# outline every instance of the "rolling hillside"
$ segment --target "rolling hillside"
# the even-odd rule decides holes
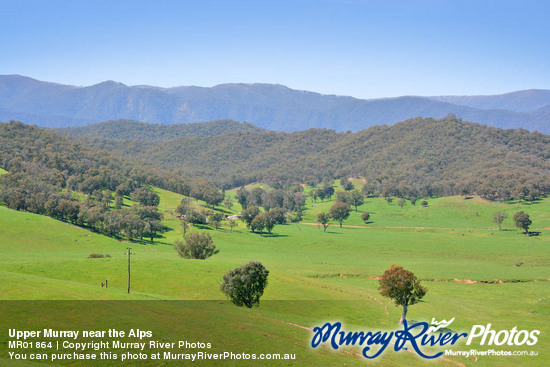
[[[201,123],[176,124],[168,125],[146,123],[130,120],[114,120],[80,127],[64,128],[56,128],[58,132],[74,136],[96,137],[101,138],[153,141],[168,140],[183,137],[201,137],[243,132],[261,132],[265,130],[246,122],[242,123],[231,120],[219,120]]]
[[[313,129],[291,133],[267,131],[234,133],[207,137],[185,137],[162,142],[129,141],[98,138],[84,138],[82,142],[133,159],[138,159],[163,168],[181,170],[190,176],[200,176],[216,181],[219,185],[237,186],[247,182],[262,181],[285,183],[294,182],[317,182],[344,176],[365,177],[373,186],[391,189],[408,187],[425,195],[446,195],[474,191],[495,199],[506,197],[520,187],[536,187],[542,192],[547,192],[549,179],[550,136],[538,133],[530,133],[524,130],[504,130],[463,121],[452,117],[442,119],[412,119],[390,126],[377,126],[354,133],[340,133],[324,129]]]

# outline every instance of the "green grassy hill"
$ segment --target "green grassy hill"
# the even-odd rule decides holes
[[[539,346],[549,345],[549,337],[550,199],[529,203],[496,204],[477,198],[449,197],[429,200],[429,207],[388,205],[383,199],[369,199],[339,228],[335,223],[324,232],[315,223],[315,212],[329,209],[332,202],[308,202],[304,223],[275,226],[273,237],[249,233],[242,223],[232,232],[225,226],[218,230],[203,226],[191,229],[210,232],[220,252],[207,260],[183,260],[171,246],[182,235],[179,222],[172,214],[182,196],[155,188],[161,199],[159,209],[164,212],[165,233],[153,241],[125,242],[42,216],[0,208],[0,227],[2,231],[0,300],[110,300],[98,306],[105,314],[105,325],[155,328],[168,340],[185,331],[191,337],[209,336],[218,347],[226,343],[235,346],[253,339],[260,350],[296,351],[304,365],[365,364],[360,357],[345,353],[332,353],[326,349],[311,351],[308,346],[312,333],[306,329],[335,319],[355,328],[384,330],[395,328],[401,310],[379,295],[377,278],[392,264],[398,264],[414,272],[429,290],[423,301],[409,309],[410,320],[455,319],[453,330],[469,331],[472,325],[492,323],[495,329],[541,329]],[[248,310],[230,305],[218,288],[224,272],[251,260],[261,261],[270,272],[269,283],[259,308]],[[529,213],[540,236],[526,237],[513,227],[511,216],[519,209]],[[388,351],[381,360],[382,365],[420,365],[423,361],[408,353]],[[54,321],[58,328],[95,323],[85,316],[84,305],[82,310],[73,309],[73,319]],[[512,360],[486,358],[475,364],[473,359],[453,358],[456,362],[467,365],[499,366],[517,364]],[[34,305],[23,303],[3,321],[6,327],[24,323],[24,314]],[[125,253],[128,246],[132,247],[132,293],[127,295],[127,257]],[[491,214],[502,209],[509,214],[502,231],[496,230]],[[522,365],[540,365],[550,361],[548,354],[538,347],[541,356],[535,359],[522,359]],[[125,316],[126,307],[119,300],[165,300],[174,302],[135,302],[129,309],[135,318]],[[372,213],[370,224],[363,224],[359,216],[365,210]],[[88,259],[91,253],[110,254],[110,258]],[[237,204],[232,209],[218,208],[230,213],[240,212]],[[438,365],[457,365],[449,360],[439,360]],[[109,280],[109,289],[100,287],[105,278]],[[41,319],[32,318],[31,324],[41,325]],[[468,346],[462,345],[457,349],[468,350]]]

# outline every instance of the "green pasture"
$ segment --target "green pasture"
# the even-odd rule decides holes
[[[194,300],[180,316],[184,319],[201,319],[201,324],[188,323],[187,331],[195,336],[217,330],[217,325],[226,325],[223,330],[249,325],[232,341],[233,345],[246,345],[246,340],[255,340],[261,350],[293,350],[302,357],[304,365],[352,365],[366,362],[352,349],[338,353],[323,349],[319,352],[310,350],[308,344],[312,333],[306,329],[330,320],[342,322],[354,329],[383,330],[395,328],[402,310],[379,295],[377,278],[392,264],[398,264],[414,272],[429,290],[423,301],[409,308],[409,319],[426,321],[456,318],[451,329],[466,332],[475,324],[493,324],[493,329],[541,329],[540,343],[535,347],[508,347],[512,350],[538,350],[541,356],[534,358],[507,359],[486,357],[479,361],[458,357],[438,360],[437,365],[543,365],[550,362],[547,351],[550,316],[550,199],[531,203],[493,203],[477,198],[452,197],[428,199],[428,207],[412,206],[409,201],[403,208],[379,198],[369,199],[339,228],[335,222],[324,232],[315,222],[316,212],[328,210],[332,202],[308,201],[304,223],[276,226],[272,236],[251,233],[242,222],[231,232],[227,226],[214,230],[207,226],[192,227],[191,231],[205,231],[211,234],[220,253],[206,260],[183,260],[171,245],[182,236],[180,221],[172,214],[182,196],[155,188],[160,197],[166,231],[152,241],[130,242],[105,236],[43,216],[13,211],[0,206],[0,275],[0,300],[105,300],[111,302],[122,300]],[[261,261],[270,272],[269,283],[259,308],[243,309],[229,304],[218,288],[224,272],[251,260]],[[177,302],[151,302],[141,308],[140,320],[144,324],[157,322],[168,340],[175,332],[166,331],[178,315]],[[533,221],[532,229],[542,233],[532,237],[523,236],[512,222],[512,215],[519,210],[527,211]],[[380,365],[420,365],[424,361],[410,354],[388,351],[380,361]],[[132,293],[127,293],[127,264],[126,247],[132,247]],[[497,209],[509,213],[499,232],[492,215]],[[241,209],[236,201],[231,211],[222,205],[215,208],[226,213],[238,213]],[[371,220],[366,224],[359,219],[362,211],[371,212]],[[110,254],[108,258],[89,259],[91,253]],[[212,341],[221,344],[229,335],[216,335]],[[111,324],[125,324],[128,320],[111,317]],[[5,322],[21,322],[16,315],[10,318],[9,313]],[[105,280],[109,280],[109,288],[100,287]],[[461,345],[458,349],[468,350],[472,347]],[[66,321],[56,320],[60,327]]]

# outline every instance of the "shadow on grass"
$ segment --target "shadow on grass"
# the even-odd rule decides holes
[[[210,226],[202,224],[193,224],[193,228],[194,227],[198,229],[207,230],[213,230]]]
[[[273,234],[265,234],[264,232],[263,237],[270,238],[285,237],[289,237],[288,235],[272,233]]]
[[[219,208],[221,207],[216,207],[214,210],[218,212],[224,213],[225,214],[230,214],[234,212],[225,209]],[[208,209],[212,209],[210,206]]]

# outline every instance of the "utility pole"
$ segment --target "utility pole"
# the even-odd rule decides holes
[[[135,253],[131,253],[131,247],[127,247],[128,252],[126,253],[128,256],[128,293],[130,293],[130,257],[131,255],[135,255]]]

